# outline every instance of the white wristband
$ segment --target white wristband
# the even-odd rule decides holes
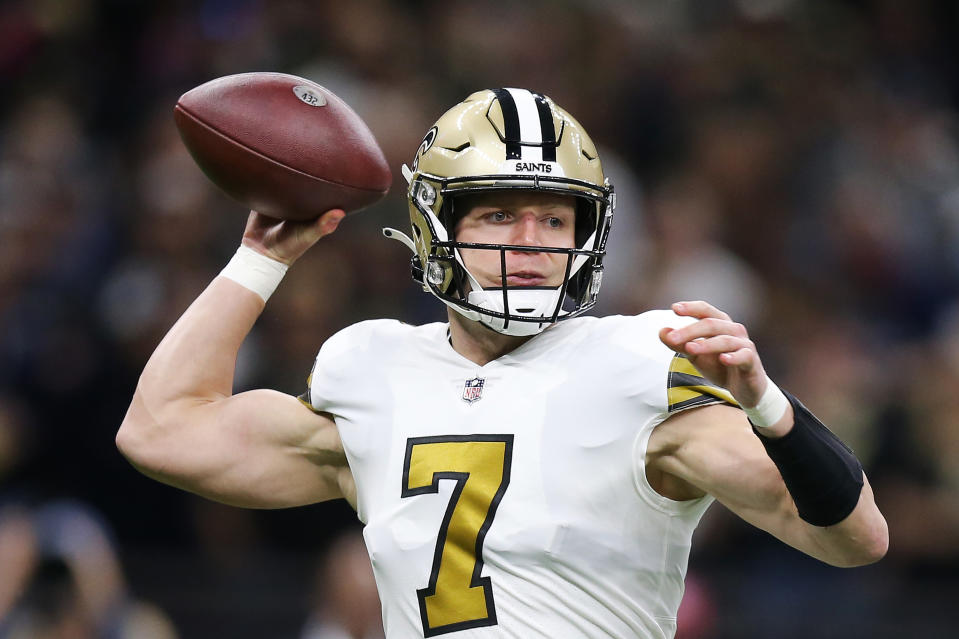
[[[758,428],[767,428],[778,422],[785,414],[789,405],[788,400],[779,387],[767,376],[767,387],[757,405],[752,408],[743,408],[750,422]]]
[[[226,267],[219,274],[258,294],[266,302],[279,284],[288,269],[288,265],[273,259],[245,246],[241,245]]]

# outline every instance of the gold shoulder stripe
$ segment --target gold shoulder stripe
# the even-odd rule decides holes
[[[313,368],[307,378],[306,389],[302,394],[297,397],[298,400],[312,411],[317,412],[312,405],[312,397],[311,395],[313,374],[315,370],[315,361],[313,367]]]
[[[718,403],[727,403],[735,406],[739,405],[727,390],[706,380],[685,355],[676,354],[671,361],[667,381],[667,402],[668,412],[672,413],[695,407]]]
[[[669,368],[671,374],[678,373],[690,375],[698,377],[703,377],[696,367],[688,359],[685,355],[675,354],[671,362],[670,369]]]
[[[315,413],[319,414],[322,412],[313,408],[309,394],[309,391],[308,391],[300,395],[296,398],[305,406]]]
[[[319,414],[319,411],[313,408],[311,395],[313,372],[311,369],[311,373],[308,375],[307,384],[307,390],[297,397],[299,401],[313,412]]]

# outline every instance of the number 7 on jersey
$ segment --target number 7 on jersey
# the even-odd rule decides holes
[[[404,463],[402,493],[403,498],[439,492],[439,480],[448,479],[456,482],[447,508],[439,529],[428,586],[417,591],[425,638],[469,628],[496,625],[496,618],[491,579],[481,576],[483,565],[483,542],[509,483],[513,441],[513,435],[451,436],[408,438]]]

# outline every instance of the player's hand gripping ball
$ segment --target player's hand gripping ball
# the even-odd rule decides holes
[[[183,141],[200,168],[221,189],[248,208],[277,219],[309,220],[331,209],[342,209],[349,213],[366,207],[382,198],[388,191],[392,178],[383,153],[366,124],[343,100],[314,82],[287,74],[262,72],[225,76],[203,84],[182,95],[174,109],[175,121]]]

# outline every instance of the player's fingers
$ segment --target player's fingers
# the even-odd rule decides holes
[[[694,355],[712,355],[737,352],[742,349],[755,350],[754,344],[749,339],[730,335],[721,335],[709,338],[696,340],[686,343],[685,347],[688,353]]]
[[[675,331],[671,328],[665,327],[659,330],[659,339],[669,348],[677,353],[684,354],[682,343],[681,341],[676,341],[670,340],[668,336]]]
[[[254,210],[251,210],[247,222],[247,227],[272,227],[281,224],[283,220],[260,213]]]
[[[713,337],[720,335],[731,335],[735,337],[747,338],[748,334],[744,325],[727,320],[715,318],[706,318],[684,327],[670,331],[665,337],[664,342],[670,346],[678,346],[696,339]]]
[[[727,366],[738,367],[743,373],[748,373],[754,368],[758,358],[756,351],[750,348],[742,348],[734,352],[728,352],[724,353],[719,356],[720,362]]]
[[[672,305],[672,310],[679,315],[694,317],[702,319],[709,317],[727,320],[731,319],[729,315],[706,301],[697,300],[695,301],[683,301],[677,302]]]
[[[298,221],[289,221],[283,222],[286,226],[284,233],[289,236],[295,237],[297,243],[311,246],[321,238],[335,231],[338,225],[345,215],[341,209],[333,209],[312,220]]]
[[[685,355],[686,351],[685,347],[686,343],[682,340],[676,340],[669,338],[670,334],[676,332],[672,329],[668,327],[659,329],[659,341],[668,346],[670,350],[677,352],[681,355]]]
[[[266,245],[271,243],[271,238],[282,231],[284,225],[284,221],[276,218],[270,217],[253,210],[249,214],[243,236],[243,240]]]

